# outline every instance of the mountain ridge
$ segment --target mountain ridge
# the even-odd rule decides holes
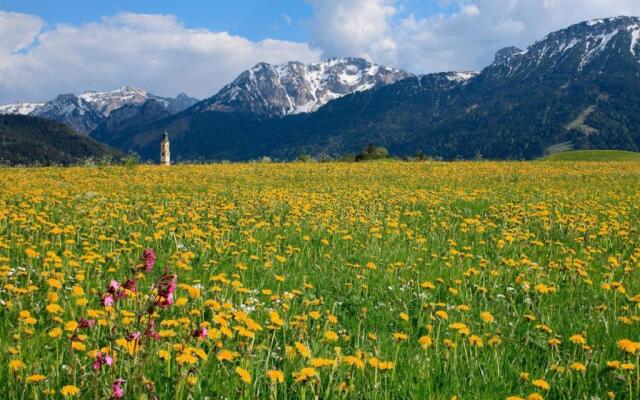
[[[122,159],[123,154],[105,145],[85,136],[79,134],[65,124],[38,117],[19,115],[0,115],[0,164],[19,165],[68,165],[80,163],[90,159],[94,161],[116,161]]]
[[[118,89],[100,92],[88,90],[79,95],[70,93],[58,95],[53,99],[45,103],[19,103],[0,105],[0,115],[7,114],[13,114],[37,116],[64,123],[70,126],[77,131],[87,135],[107,120],[112,112],[126,105],[141,105],[150,100],[158,102],[171,114],[180,112],[197,103],[197,99],[190,97],[183,92],[174,98],[156,96],[140,88],[125,86]]]
[[[279,65],[260,63],[242,73],[233,81],[224,87],[213,96],[195,105],[195,111],[249,112],[268,117],[279,117],[295,114],[313,112],[330,101],[351,93],[389,84],[413,75],[404,71],[375,64],[360,58],[332,58],[324,61],[307,64],[294,61]]]

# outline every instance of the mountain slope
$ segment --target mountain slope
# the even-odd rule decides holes
[[[105,118],[94,106],[83,99],[78,97],[73,94],[64,94],[58,96],[32,112],[29,115],[48,119],[69,125],[73,129],[80,133],[87,134],[97,127]]]
[[[42,165],[59,164],[67,165],[81,162],[87,158],[100,159],[118,159],[123,155],[115,150],[84,136],[77,134],[66,125],[41,118],[18,115],[0,115],[0,163],[14,165],[21,164],[25,165],[37,163]]]
[[[95,129],[91,132],[90,136],[95,139],[101,142],[116,142],[121,135],[126,135],[127,132],[138,125],[151,123],[170,116],[172,113],[167,110],[165,105],[154,99],[151,99],[141,104],[127,104],[112,111],[108,117]]]
[[[261,63],[244,72],[234,81],[220,90],[216,95],[196,105],[195,110],[200,111],[247,112],[263,116],[275,117],[315,111],[322,106],[332,100],[354,92],[362,91],[392,83],[409,76],[409,73],[374,64],[362,59],[354,58],[337,58],[317,63],[305,64],[293,62],[283,65],[273,65]]]

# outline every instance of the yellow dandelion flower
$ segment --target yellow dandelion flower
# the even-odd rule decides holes
[[[46,310],[48,313],[55,314],[59,314],[63,312],[63,309],[59,304],[55,303],[51,303],[46,306]]]
[[[569,340],[573,343],[582,345],[586,344],[586,340],[583,335],[577,334],[575,334],[571,336]]]
[[[398,342],[407,340],[409,336],[406,334],[402,332],[394,332],[392,336],[394,340]]]
[[[27,377],[25,380],[28,383],[35,383],[43,381],[47,378],[45,377],[47,376],[39,374],[35,374]]]
[[[224,349],[221,350],[217,352],[216,358],[220,361],[227,361],[231,362],[232,361],[239,356],[239,353]]]
[[[48,335],[53,338],[57,338],[60,337],[63,332],[61,328],[57,327],[56,327],[49,330]]]
[[[639,349],[640,351],[640,343],[638,342],[634,342],[628,339],[622,339],[617,342],[618,348],[624,352],[632,354],[635,354]]]
[[[569,368],[575,371],[582,372],[586,371],[586,365],[580,362],[572,362],[574,363],[570,364]]]
[[[631,363],[624,363],[620,365],[620,369],[627,371],[631,371],[631,370],[635,369],[635,365]]]
[[[361,358],[355,356],[349,355],[342,358],[342,362],[345,363],[350,366],[354,366],[360,369],[363,369],[365,365]]]
[[[314,358],[310,360],[310,364],[311,366],[316,368],[325,367],[332,367],[336,365],[336,360],[330,359],[318,358]]]
[[[266,374],[269,379],[272,383],[283,383],[284,381],[284,375],[282,371],[273,369],[272,370],[268,370]]]
[[[51,287],[55,289],[61,289],[62,287],[62,283],[58,280],[54,278],[51,278],[47,280],[47,284]]]
[[[249,371],[245,369],[240,367],[236,367],[235,372],[239,375],[241,380],[246,383],[250,384],[252,380],[251,375]]]
[[[548,382],[542,379],[537,379],[532,382],[532,383],[534,386],[538,388],[546,391],[550,390],[550,386]]]
[[[9,361],[9,369],[12,371],[16,371],[20,370],[24,368],[24,363],[20,360],[16,359]]]
[[[428,281],[425,281],[421,283],[421,287],[427,289],[434,289],[435,287],[435,286],[432,282]]]
[[[86,345],[80,342],[76,341],[72,341],[71,346],[73,350],[81,351],[85,351],[87,347],[86,346]]]
[[[60,393],[65,397],[70,397],[78,395],[80,393],[80,389],[76,386],[72,385],[66,385],[61,388]]]
[[[311,367],[305,367],[307,368],[303,368],[299,371],[292,374],[296,382],[300,382],[298,383],[304,382],[312,378],[317,376],[318,374],[316,369]]]
[[[331,342],[334,342],[338,340],[338,338],[339,338],[337,333],[333,331],[326,331],[324,334],[324,340]]]
[[[443,310],[437,310],[435,314],[438,318],[446,320],[448,320],[448,314]]]
[[[484,344],[482,339],[479,336],[475,335],[471,335],[468,339],[469,342],[472,347],[483,347]]]
[[[495,319],[491,313],[486,311],[481,313],[480,314],[480,318],[486,323],[490,323],[495,321]]]
[[[198,358],[194,356],[190,353],[181,353],[180,355],[176,356],[176,362],[180,365],[187,364],[191,364],[189,365],[195,364],[198,360]]]
[[[311,357],[311,353],[308,347],[303,344],[299,342],[295,342],[295,347],[298,352],[302,357],[309,358]]]
[[[420,337],[418,341],[422,348],[425,349],[426,349],[432,346],[433,342],[432,338],[429,336],[425,336],[427,335]]]

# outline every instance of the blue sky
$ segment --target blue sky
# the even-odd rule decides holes
[[[98,20],[104,16],[111,15],[124,11],[137,13],[168,14],[174,15],[187,26],[198,28],[205,28],[215,31],[225,31],[254,40],[260,40],[268,37],[296,41],[307,41],[311,40],[313,8],[310,2],[300,0],[168,0],[0,0],[0,9],[16,12],[38,15],[51,25],[63,23],[76,25]],[[438,0],[406,0],[396,18],[412,13],[418,17],[424,17],[440,13],[453,12],[452,4],[442,6]]]
[[[46,101],[61,93],[80,93],[86,90],[108,90],[127,85],[140,87],[158,95],[169,96],[183,91],[200,98],[211,96],[243,71],[260,62],[278,64],[290,61],[314,62],[331,57],[361,57],[377,63],[419,74],[434,72],[481,70],[492,62],[495,52],[506,46],[526,47],[553,31],[587,19],[624,15],[640,15],[640,1],[632,0],[0,0],[0,103],[20,101]]]
[[[196,28],[205,28],[216,31],[225,31],[254,40],[258,40],[269,37],[299,41],[307,41],[312,9],[311,5],[303,1],[287,0],[239,0],[235,1],[197,0],[187,1],[165,0],[37,0],[0,0],[0,9],[11,11],[38,15],[50,24],[54,25],[60,23],[79,24],[98,20],[102,17],[125,11],[137,13],[158,14],[169,14],[177,16],[185,25]],[[287,22],[286,17],[291,18],[291,25]]]

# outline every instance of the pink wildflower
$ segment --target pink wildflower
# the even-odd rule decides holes
[[[121,386],[125,383],[125,379],[119,378],[113,382],[112,387],[112,398],[118,399],[123,398],[125,394],[124,390]]]
[[[142,259],[144,263],[145,270],[148,274],[152,270],[156,260],[156,255],[153,249],[149,248],[145,249],[142,255]]]

